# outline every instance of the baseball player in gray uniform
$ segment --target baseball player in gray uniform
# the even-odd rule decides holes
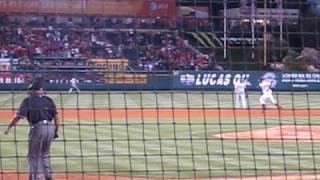
[[[4,133],[8,134],[11,128],[15,126],[20,119],[26,118],[30,125],[29,137],[28,152],[29,178],[29,180],[37,180],[39,175],[43,173],[46,180],[52,180],[52,173],[50,159],[50,149],[51,143],[58,134],[59,120],[58,115],[55,104],[52,99],[44,95],[44,91],[42,87],[42,82],[38,80],[29,85],[28,89],[30,95],[23,100],[15,115],[13,117],[8,127]],[[43,171],[40,174],[40,168]]]

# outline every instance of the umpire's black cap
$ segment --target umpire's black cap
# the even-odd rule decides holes
[[[28,86],[27,89],[31,91],[33,90],[37,91],[35,90],[39,90],[43,88],[43,83],[41,79],[37,79],[33,80]]]

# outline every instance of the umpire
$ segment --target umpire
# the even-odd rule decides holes
[[[34,80],[28,87],[29,96],[23,100],[19,108],[16,113],[13,117],[8,127],[4,133],[7,135],[12,127],[16,126],[17,122],[25,117],[28,121],[30,126],[29,136],[28,153],[29,176],[29,180],[36,180],[39,174],[39,169],[42,168],[42,171],[46,180],[52,180],[52,173],[50,159],[50,146],[54,138],[58,137],[58,133],[59,121],[58,115],[55,104],[52,99],[44,95],[43,85],[41,80]],[[54,123],[52,122],[54,119]]]

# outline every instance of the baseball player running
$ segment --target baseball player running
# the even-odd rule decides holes
[[[243,79],[240,79],[240,81],[234,81],[233,86],[234,84],[234,89],[236,104],[236,108],[241,108],[241,104],[242,104],[242,108],[247,108],[246,90],[247,85],[247,81]]]
[[[77,79],[73,77],[72,79],[71,77],[70,84],[71,86],[69,90],[69,92],[70,94],[73,90],[74,89],[78,92],[76,93],[80,93],[80,88],[79,90],[77,83],[78,85],[78,80]]]
[[[12,127],[16,126],[19,120],[26,118],[30,125],[29,137],[28,152],[29,178],[29,180],[37,180],[39,173],[39,169],[42,169],[43,174],[46,180],[52,180],[52,173],[50,160],[49,156],[51,143],[58,134],[59,120],[58,115],[55,104],[52,99],[44,95],[44,92],[40,81],[34,81],[28,88],[30,95],[22,101],[22,102],[14,117],[12,118],[8,128],[3,132],[7,135]],[[54,123],[51,122],[54,120]]]
[[[272,87],[273,79],[265,79],[261,78],[260,80],[259,78],[259,85],[262,91],[262,94],[259,100],[259,101],[261,105],[263,110],[267,109],[266,108],[266,100],[269,99],[277,108],[281,108],[278,103],[274,98],[272,92]]]

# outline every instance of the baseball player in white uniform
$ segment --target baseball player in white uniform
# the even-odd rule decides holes
[[[266,100],[269,99],[277,108],[281,108],[278,103],[273,96],[272,92],[273,82],[275,80],[271,79],[259,79],[259,85],[262,91],[262,94],[259,100],[259,101],[261,105],[263,110],[267,109],[266,108]]]
[[[78,93],[80,93],[80,88],[79,90],[77,83],[78,85],[78,80],[77,79],[73,77],[72,79],[71,77],[70,84],[71,86],[69,90],[69,93],[73,93],[72,92],[74,88],[77,92]]]
[[[241,104],[242,104],[242,108],[247,108],[247,102],[246,93],[247,81],[243,79],[239,80],[241,81],[234,81],[233,86],[234,84],[234,91],[236,103],[236,108],[241,108]]]

